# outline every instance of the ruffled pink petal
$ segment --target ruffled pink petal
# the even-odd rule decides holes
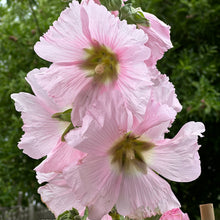
[[[76,184],[80,187],[77,190],[77,198],[81,201],[83,205],[87,206],[89,209],[89,219],[94,220],[100,219],[110,211],[113,207],[116,202],[120,188],[121,176],[117,174],[111,169],[109,161],[107,156],[97,156],[91,154],[86,157],[81,165],[77,169],[79,173],[80,178],[77,179],[82,180],[80,184]],[[64,172],[65,177],[69,183],[76,181],[77,174],[75,173],[76,169],[65,169],[65,174]]]
[[[67,107],[65,106],[55,104],[54,100],[50,97],[49,97],[47,93],[39,83],[38,80],[38,76],[40,75],[44,75],[48,73],[50,71],[49,68],[42,68],[38,69],[35,69],[31,71],[27,74],[26,80],[30,85],[32,89],[32,90],[39,100],[41,100],[43,105],[46,110],[47,108],[50,112],[52,108],[53,112],[60,112],[62,111]]]
[[[56,147],[50,152],[45,160],[39,165],[34,169],[37,171],[42,173],[59,172],[57,173],[62,172],[62,170],[66,167],[70,165],[78,164],[85,156],[85,154],[78,150],[71,147],[64,142],[59,141]]]
[[[93,39],[106,46],[113,50],[117,54],[119,48],[133,47],[134,46],[143,45],[142,50],[145,50],[146,46],[144,46],[148,38],[146,34],[141,30],[137,29],[135,25],[128,25],[126,21],[120,21],[118,17],[116,17],[109,12],[104,6],[96,4],[95,5],[93,1],[89,1],[88,5],[84,5],[89,18],[89,22],[90,32]],[[138,50],[140,51],[136,53],[142,53],[142,51]]]
[[[161,59],[163,55],[168,49],[172,48],[172,44],[170,40],[170,27],[160,20],[155,16],[152,14],[144,12],[144,16],[148,19],[150,23],[150,27],[147,27],[139,25],[140,28],[147,34],[149,38],[146,44],[151,50],[151,57],[145,61],[148,66],[153,66],[156,64],[157,60]]]
[[[42,201],[46,204],[49,209],[50,210],[54,213],[56,217],[61,214],[65,211],[67,210],[71,210],[73,208],[77,209],[79,212],[83,212],[84,208],[81,204],[79,200],[76,199],[76,196],[72,188],[67,185],[61,173],[58,177],[58,175],[47,184],[46,185],[39,188],[38,192],[41,196]]]
[[[175,208],[175,209],[170,210],[163,214],[159,220],[190,220],[188,216],[188,214],[182,212],[179,208]]]
[[[182,108],[182,107],[178,99],[177,100],[177,96],[175,93],[175,89],[173,85],[169,80],[169,78],[165,75],[159,73],[159,70],[156,78],[152,80],[154,84],[152,90],[152,96],[151,94],[152,99],[160,103],[161,104],[166,104],[171,107],[177,112],[180,112]]]
[[[110,122],[110,120],[105,120],[103,125],[101,125],[92,117],[88,115],[87,114],[84,118],[82,128],[77,129],[69,132],[66,136],[66,140],[69,145],[83,152],[97,154],[95,155],[105,154],[107,150],[114,142],[116,140],[120,137],[120,131],[116,124],[114,122]]]
[[[141,174],[137,175],[124,175],[121,185],[121,189],[120,191],[119,198],[116,204],[117,211],[122,215],[132,217],[130,218],[140,219],[144,218],[149,217],[158,213],[163,213],[171,209],[180,207],[179,203],[172,191],[169,184],[164,180],[152,171],[149,168],[146,175]]]
[[[147,71],[146,67],[143,62],[142,64],[138,65],[129,66],[129,65],[125,66],[121,66],[121,72],[124,73],[120,75],[117,83],[120,90],[123,95],[128,108],[136,117],[140,118],[140,115],[142,115],[145,113],[148,100],[150,99],[152,82],[150,81],[150,77],[147,76]]]
[[[140,123],[138,123],[134,124],[134,128],[133,130],[134,134],[139,135],[145,134],[147,137],[153,140],[156,139],[166,132],[168,127],[170,126],[170,122],[175,118],[176,113],[173,109],[166,105],[162,105],[152,100],[151,99],[148,103],[146,111],[144,117]],[[157,133],[154,128],[156,126],[157,130],[158,128]],[[151,129],[154,129],[152,133]],[[161,125],[162,123],[163,125],[162,127]],[[164,126],[165,124],[167,127]],[[150,135],[153,134],[153,136]]]
[[[24,124],[22,128],[25,133],[22,137],[20,143],[19,141],[18,147],[23,150],[23,152],[33,158],[38,159],[46,155],[55,147],[57,142],[61,136],[66,127],[69,123],[64,122],[55,120],[51,117],[54,112],[51,108],[49,113],[47,109],[49,108],[45,109],[41,101],[36,97],[30,94],[26,93],[20,93],[16,94],[12,94],[11,97],[15,102],[16,110],[22,113],[21,117],[22,117]]]
[[[88,48],[90,43],[89,39],[87,39],[83,32],[82,24],[80,14],[80,6],[78,2],[74,1],[70,4],[70,7],[63,11],[57,21],[55,21],[48,31],[41,37],[39,42],[37,42],[34,48],[35,52],[42,58],[51,62],[62,63],[69,63],[78,62],[83,59],[84,52],[83,48]]]
[[[75,65],[72,65],[66,66],[52,64],[46,73],[38,74],[35,77],[38,83],[47,93],[54,101],[57,105],[62,106],[71,106],[75,98],[78,94],[91,80],[90,78],[86,78],[86,73],[80,69],[80,68]]]
[[[113,143],[122,135],[127,132],[130,125],[128,120],[132,121],[132,117],[129,111],[127,111],[125,104],[120,92],[112,91],[108,93],[104,93],[98,97],[98,99],[88,106],[87,114],[82,121],[82,127],[75,129],[67,134],[65,138],[69,145],[87,153],[104,154]]]
[[[51,181],[51,180],[55,179],[55,177],[59,175],[58,173],[54,172],[48,173],[44,173],[36,172],[36,177],[39,184],[43,184],[42,183]]]
[[[166,139],[163,141],[156,143],[151,161],[149,165],[150,167],[164,177],[173,181],[180,182],[187,182],[195,180],[200,175],[201,171],[200,161],[198,151],[199,147],[198,143],[198,136],[203,136],[201,135],[205,130],[204,125],[200,122],[189,122],[183,126],[176,136],[172,139]]]

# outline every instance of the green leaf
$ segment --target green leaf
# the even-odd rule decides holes
[[[159,220],[161,216],[162,215],[157,215],[155,216],[150,217],[148,218],[143,219],[145,220]]]
[[[106,7],[109,11],[119,11],[122,5],[122,0],[100,0],[100,3]]]
[[[58,216],[57,220],[81,220],[81,216],[80,218],[79,213],[74,207],[72,210],[65,211],[65,212]]]
[[[119,16],[121,20],[127,20],[128,24],[137,24],[149,27],[150,25],[148,19],[146,19],[141,9],[142,8],[134,8],[131,3],[125,5],[120,9],[119,14]]]
[[[72,109],[68,109],[68,110],[63,111],[65,112],[59,112],[52,115],[52,118],[56,118],[62,121],[72,122],[71,121],[71,115]]]
[[[86,220],[88,216],[88,209],[87,206],[84,212],[84,216],[80,219],[85,220]]]

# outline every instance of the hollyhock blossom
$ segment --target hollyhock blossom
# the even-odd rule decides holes
[[[90,219],[99,219],[110,211],[115,204],[119,214],[139,219],[168,211],[175,208],[179,208],[180,204],[174,195],[168,183],[162,178],[158,174],[173,181],[182,182],[187,182],[196,179],[200,174],[201,170],[198,152],[199,146],[197,143],[198,138],[204,130],[204,125],[199,122],[190,122],[184,125],[175,137],[171,139],[159,139],[166,130],[165,126],[160,127],[160,124],[170,120],[176,112],[166,105],[155,103],[152,99],[148,104],[143,121],[139,123],[136,121],[124,120],[129,117],[120,108],[121,99],[114,96],[113,100],[104,101],[94,104],[94,109],[90,108],[90,113],[88,112],[84,118],[82,128],[71,131],[66,135],[66,139],[69,145],[88,154],[79,166],[70,166],[64,169],[64,177],[83,205],[88,206]],[[99,114],[102,110],[106,109],[103,114]]]
[[[157,61],[163,57],[164,51],[165,53],[168,49],[172,48],[172,43],[170,39],[170,26],[166,24],[154,15],[150,13],[144,12],[142,11],[146,19],[149,21],[150,25],[149,27],[141,25],[137,26],[144,31],[148,36],[148,40],[145,45],[151,49],[151,53],[150,58],[145,61],[148,66],[152,66],[156,65]],[[90,1],[94,1],[92,0],[86,0],[83,2],[87,3]],[[101,3],[97,0],[93,0],[98,4],[100,4]],[[115,15],[118,15],[118,13],[114,12]]]
[[[68,8],[63,11],[57,21],[55,21],[48,31],[36,44],[34,48],[37,54],[44,59],[53,62],[49,71],[45,74],[39,74],[38,78],[38,82],[57,103],[63,103],[71,96],[73,104],[72,121],[75,125],[83,114],[85,108],[102,93],[107,93],[111,90],[116,90],[120,91],[127,108],[131,110],[133,114],[139,115],[143,115],[145,111],[150,92],[148,88],[152,84],[147,67],[144,61],[150,57],[151,52],[149,48],[145,45],[149,37],[143,30],[137,29],[135,25],[128,25],[126,21],[120,21],[118,17],[113,16],[106,8],[91,1],[87,4],[80,4],[76,1],[73,1]]]
[[[49,69],[46,68],[39,69],[41,70],[36,69],[32,71],[28,74],[26,79],[31,86],[33,91],[35,95],[23,92],[11,95],[11,97],[15,102],[15,106],[17,111],[21,112],[21,116],[24,123],[23,127],[24,134],[19,142],[18,147],[23,150],[23,152],[33,158],[38,159],[49,154],[52,150],[56,151],[60,148],[67,147],[63,149],[68,148],[67,144],[61,140],[68,131],[73,128],[70,118],[71,110],[71,103],[67,106],[58,105],[54,103],[52,98],[48,97],[42,89],[36,82],[35,74],[43,73]],[[71,148],[68,154],[72,161],[75,158],[81,158],[84,154]],[[65,157],[65,160],[56,164],[58,169],[62,169],[68,161],[68,157]]]
[[[161,220],[189,220],[188,214],[182,212],[179,208],[175,208],[175,209],[170,210],[162,215],[160,219]]]

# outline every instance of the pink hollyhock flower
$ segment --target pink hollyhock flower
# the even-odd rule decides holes
[[[154,15],[149,13],[143,12],[145,17],[149,20],[150,26],[148,27],[140,25],[139,26],[148,36],[149,38],[145,45],[151,49],[151,53],[150,58],[145,61],[147,65],[148,66],[152,66],[156,65],[157,61],[158,60],[162,58],[164,53],[165,52],[169,49],[172,48],[172,44],[170,38],[170,27],[160,20]]]
[[[138,25],[140,29],[141,29],[147,34],[149,38],[145,45],[151,49],[151,53],[150,58],[145,61],[148,66],[152,66],[156,65],[157,61],[158,60],[162,58],[164,53],[165,52],[169,49],[172,48],[172,43],[170,39],[170,26],[165,24],[165,23],[152,14],[151,13],[143,12],[145,18],[149,20],[150,26],[148,27],[140,25]],[[93,0],[98,4],[100,4],[99,0]],[[86,4],[87,3],[91,0],[85,0]],[[117,16],[119,14],[116,12],[113,13]]]
[[[136,29],[136,25],[128,25],[126,21],[120,21],[118,17],[113,16],[106,8],[91,1],[87,4],[80,4],[74,0],[67,9],[62,12],[58,20],[54,22],[48,31],[34,47],[37,54],[44,59],[53,62],[49,70],[46,74],[39,74],[38,78],[38,82],[58,104],[63,103],[71,97],[73,103],[72,120],[73,124],[78,124],[81,112],[85,112],[85,108],[102,93],[107,93],[112,90],[119,90],[127,108],[131,110],[133,114],[140,115],[144,114],[150,93],[149,87],[152,83],[149,74],[148,69],[144,61],[150,57],[150,49],[145,45],[149,37],[142,30]]]
[[[142,218],[149,217],[158,213],[162,213],[180,206],[169,185],[160,175],[173,181],[182,182],[187,182],[195,179],[199,176],[201,171],[198,151],[199,147],[197,142],[198,138],[205,129],[203,124],[199,122],[190,122],[184,125],[175,137],[171,139],[160,139],[163,135],[167,128],[160,125],[170,120],[176,112],[171,108],[164,104],[159,104],[152,101],[149,102],[142,122],[127,120],[130,117],[126,113],[122,111],[120,103],[122,102],[120,97],[114,96],[112,100],[101,101],[95,104],[86,115],[83,120],[83,127],[68,133],[66,137],[67,143],[71,146],[88,154],[78,166],[70,166],[64,169],[64,177],[83,205],[89,207],[89,219],[99,219],[110,211],[115,204],[119,214],[133,218]],[[105,109],[104,114],[99,114],[103,109]]]
[[[23,150],[23,152],[33,158],[38,159],[49,154],[53,150],[58,151],[60,147],[64,147],[68,148],[67,144],[61,141],[62,136],[66,133],[72,128],[72,124],[70,120],[71,109],[71,101],[68,106],[64,106],[55,104],[52,98],[48,97],[42,89],[36,82],[35,76],[40,73],[44,73],[48,69],[46,68],[39,69],[41,70],[36,69],[32,71],[28,74],[26,79],[31,86],[33,91],[36,95],[30,95],[32,94],[22,92],[17,94],[12,94],[11,97],[15,102],[15,106],[17,111],[21,112],[21,116],[23,120],[24,124],[22,128],[25,132],[20,141],[18,147]],[[68,155],[72,159],[80,157],[84,154],[72,148],[71,149]],[[69,162],[67,157],[65,157],[65,160],[59,161],[56,165],[57,169],[61,169]],[[64,112],[66,118],[62,118],[63,115],[59,113]],[[67,118],[69,113],[69,119]],[[62,158],[62,155],[59,156]]]
[[[162,215],[160,219],[161,220],[189,220],[189,219],[188,215],[182,212],[179,208],[175,208],[175,209],[170,210]]]

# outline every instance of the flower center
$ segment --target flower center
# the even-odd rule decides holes
[[[80,64],[81,68],[82,68],[88,71],[87,77],[93,77],[95,82],[100,83],[106,83],[111,82],[117,79],[119,66],[118,68],[118,60],[116,56],[111,50],[107,48],[103,45],[96,44],[89,48],[84,49],[86,53],[86,57],[84,61]]]
[[[117,168],[120,172],[129,173],[136,171],[138,171],[145,174],[147,173],[147,165],[144,157],[144,153],[145,153],[154,147],[154,144],[150,142],[141,140],[139,138],[141,137],[136,137],[129,133],[125,135],[124,135],[122,139],[121,139],[110,149],[108,153],[109,153],[111,160],[111,164]]]

